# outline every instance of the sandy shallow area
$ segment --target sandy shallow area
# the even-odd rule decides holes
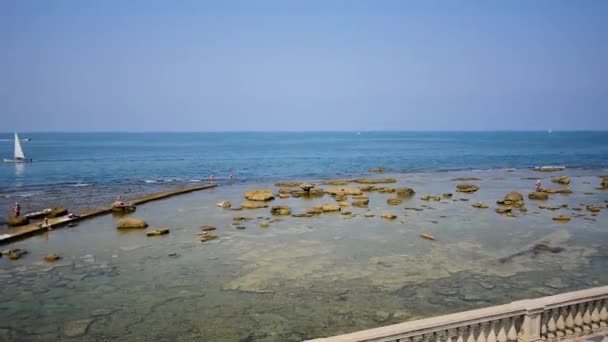
[[[281,188],[271,184],[228,185],[140,206],[131,216],[144,219],[153,227],[170,227],[171,234],[148,238],[143,230],[117,231],[114,216],[105,216],[80,223],[77,227],[61,229],[4,247],[25,249],[30,253],[16,261],[0,258],[0,341],[97,341],[104,340],[157,341],[291,341],[342,333],[436,315],[608,284],[608,191],[597,189],[606,170],[570,170],[554,173],[540,173],[530,170],[494,171],[370,175],[379,178],[395,178],[397,182],[379,187],[412,187],[417,193],[396,205],[387,205],[387,199],[396,197],[394,193],[365,192],[370,201],[368,208],[342,207],[353,214],[325,213],[312,217],[271,216],[270,208],[234,210],[219,208],[217,203],[228,199],[235,207],[246,201],[242,195],[248,190],[269,188],[276,193]],[[570,175],[572,194],[551,194],[548,200],[529,200],[528,195],[534,188],[534,179],[541,178],[544,187],[566,188],[549,180],[557,175]],[[322,197],[274,199],[268,205],[288,205],[296,215],[317,205],[338,203],[326,194]],[[513,217],[496,213],[497,201],[513,190],[523,194],[526,211],[513,208]],[[213,226],[218,238],[204,243],[200,241],[201,226]],[[457,183],[477,184],[479,190],[471,194],[456,192]],[[311,182],[322,188],[357,187],[361,184],[330,186],[314,180],[297,180]],[[63,258],[51,264],[42,260],[49,253],[57,253]],[[486,210],[471,207],[475,201],[489,205]],[[426,195],[440,195],[440,201],[420,199]],[[535,250],[540,243],[558,252]],[[553,221],[557,215],[570,216],[570,221]],[[383,213],[395,214],[395,220],[380,218]],[[586,210],[587,204],[601,209],[597,213]],[[472,181],[453,181],[460,177],[475,177]],[[422,233],[433,235],[434,241],[419,237]],[[235,221],[234,217],[246,217],[245,221]]]

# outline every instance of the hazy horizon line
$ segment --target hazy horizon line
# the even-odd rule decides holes
[[[564,132],[562,133],[581,132],[608,132],[608,129],[599,129],[555,130],[548,130],[534,129],[528,130],[524,129],[520,130],[512,130],[498,129],[496,130],[216,130],[212,131],[196,130],[151,130],[133,131],[129,130],[93,131],[79,130],[61,131],[6,131],[0,132],[0,134],[14,134],[15,132],[19,134],[40,133],[58,134],[62,133],[66,134],[75,133],[99,134],[110,133],[142,134],[155,133],[497,133],[508,132],[515,133],[520,132],[524,133],[541,132],[546,132],[550,131],[553,133]]]

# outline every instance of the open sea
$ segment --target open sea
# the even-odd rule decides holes
[[[233,170],[240,182],[254,182],[296,178],[319,179],[355,176],[367,173],[368,169],[381,166],[397,173],[428,172],[455,170],[482,170],[506,168],[528,168],[540,165],[562,165],[571,168],[608,168],[608,132],[451,132],[364,132],[236,133],[21,133],[20,139],[31,138],[22,144],[26,157],[34,159],[34,163],[17,165],[4,163],[0,166],[0,203],[5,207],[17,199],[33,206],[57,204],[78,208],[98,205],[111,199],[119,193],[133,194],[150,192],[169,187],[177,187],[206,180],[212,172],[220,184],[228,179],[229,170]],[[12,133],[0,134],[0,154],[2,158],[11,158],[13,149]]]

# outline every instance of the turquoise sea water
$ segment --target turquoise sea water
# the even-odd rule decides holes
[[[220,183],[227,180],[229,171],[234,170],[239,182],[253,182],[300,178],[315,179],[332,178],[365,174],[369,168],[382,166],[398,173],[455,170],[471,170],[509,168],[527,168],[539,165],[561,165],[578,168],[595,168],[608,166],[608,132],[433,132],[372,132],[260,133],[21,133],[20,137],[33,139],[22,143],[26,156],[34,159],[35,163],[23,165],[0,164],[0,206],[5,207],[18,200],[31,207],[51,205],[58,202],[72,208],[93,207],[110,200],[118,193],[134,194],[156,191],[162,188],[182,186],[204,180],[213,172]],[[13,149],[12,133],[0,134],[0,154],[2,158],[11,158]]]

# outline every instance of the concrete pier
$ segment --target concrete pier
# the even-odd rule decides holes
[[[204,185],[192,186],[150,194],[127,201],[134,205],[138,205],[178,195],[216,187],[216,183]],[[0,239],[0,245],[8,244],[28,237],[46,232],[47,228],[43,227],[40,221],[23,226],[10,228],[5,234],[10,236]],[[108,207],[82,213],[73,218],[66,216],[48,219],[49,223],[53,229],[59,228],[72,222],[76,222],[111,213],[113,208]]]

